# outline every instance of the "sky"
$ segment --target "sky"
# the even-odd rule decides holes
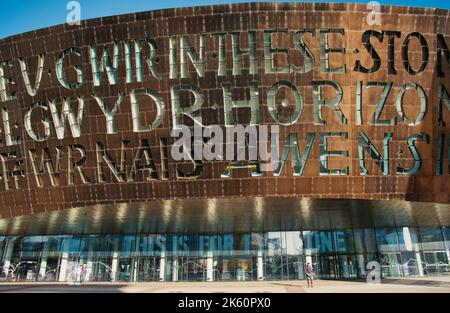
[[[0,38],[36,29],[64,23],[69,12],[66,7],[70,0],[0,0]],[[245,2],[253,2],[249,0],[142,0],[77,0],[81,7],[81,19],[86,19],[121,14],[165,8],[170,8],[186,6],[215,4]],[[434,7],[450,9],[450,1],[445,0],[377,0],[380,4],[403,5],[410,5],[424,7]],[[308,1],[311,2],[356,2],[367,3],[370,1],[341,1],[337,0],[329,1],[323,0],[321,1]],[[294,1],[284,0],[286,2],[292,2]]]

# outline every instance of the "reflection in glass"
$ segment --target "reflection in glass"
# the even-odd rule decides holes
[[[375,252],[377,251],[375,233],[374,229],[356,229],[353,231],[354,235],[354,240],[355,248],[357,253],[366,253]]]
[[[399,249],[397,232],[395,228],[377,228],[376,231],[376,237],[378,249],[380,251],[398,251]]]
[[[326,279],[364,279],[368,273],[367,264],[373,260],[380,263],[382,277],[422,276],[427,275],[449,275],[449,227],[428,227],[424,228],[406,227],[392,228],[368,228],[364,229],[281,231],[260,233],[220,234],[162,234],[118,235],[84,235],[0,237],[0,265],[2,270],[0,280],[17,281],[72,281],[77,279],[77,269],[82,265],[86,267],[86,280],[91,281],[121,281],[125,282],[142,281],[205,281],[210,280],[223,281],[292,280],[304,279],[305,262],[312,262],[316,277]]]
[[[443,238],[443,234],[441,228],[437,227],[428,227],[424,228],[420,228],[420,233],[422,245],[422,249],[425,250],[444,250],[445,248]]]

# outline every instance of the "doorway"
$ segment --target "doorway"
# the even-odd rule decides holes
[[[312,255],[312,263],[316,274],[319,278],[324,279],[337,279],[341,278],[339,268],[339,260],[337,255]]]

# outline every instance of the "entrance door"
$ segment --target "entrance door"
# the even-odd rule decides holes
[[[423,252],[424,266],[424,275],[444,275],[450,273],[449,268],[449,261],[447,257],[447,251],[429,251]]]
[[[133,267],[134,269],[134,264],[133,258],[132,258],[126,257],[128,258],[120,258],[119,261],[119,265],[117,269],[117,276],[116,280],[119,281],[129,282],[133,281],[134,272]]]
[[[237,281],[245,281],[252,280],[253,278],[253,273],[252,258],[248,257],[243,257],[241,258],[236,258],[234,261],[234,276]]]
[[[386,253],[380,253],[380,259],[381,273],[382,277],[397,277],[401,276],[402,271],[401,270],[402,265],[401,262],[401,256],[399,252],[388,252]]]
[[[38,281],[39,265],[38,260],[39,259],[35,258],[33,259],[23,259],[19,260],[15,263],[15,272],[16,280],[19,281]]]
[[[345,255],[339,255],[339,268],[340,278],[346,279],[350,279],[357,278],[358,274],[357,269],[357,264],[355,255],[349,255],[343,254]]]
[[[138,268],[138,281],[145,282],[154,282],[159,281],[160,269],[160,257],[143,257],[139,259]]]
[[[257,262],[255,257],[247,256],[241,256],[243,257],[235,256],[221,256],[216,258],[214,262],[215,266],[214,265],[215,280],[224,281],[234,280],[237,281],[247,281],[256,279],[257,273]]]
[[[179,279],[181,281],[206,281],[207,275],[207,263],[206,258],[200,258],[192,257],[194,258],[186,257],[181,257],[178,262],[182,261],[180,265],[179,263],[179,268],[180,272]]]
[[[111,275],[112,273],[112,258],[110,257],[106,257],[102,258],[99,258],[93,261],[92,266],[92,280],[95,281],[111,281],[112,279]]]
[[[312,257],[312,259],[314,270],[317,276],[323,279],[340,279],[339,265],[339,261],[337,255],[317,255]]]
[[[58,264],[58,258],[50,257],[47,260],[47,262],[44,276],[41,279],[44,281],[55,281],[57,280]]]

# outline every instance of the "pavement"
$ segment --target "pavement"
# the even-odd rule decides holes
[[[70,285],[66,283],[27,283],[0,283],[0,293],[400,293],[450,293],[450,277],[421,277],[394,279],[384,279],[377,286],[363,281],[314,280],[314,288],[307,288],[306,281],[269,281],[247,282],[178,282],[130,283],[103,283],[87,282],[81,285]]]

